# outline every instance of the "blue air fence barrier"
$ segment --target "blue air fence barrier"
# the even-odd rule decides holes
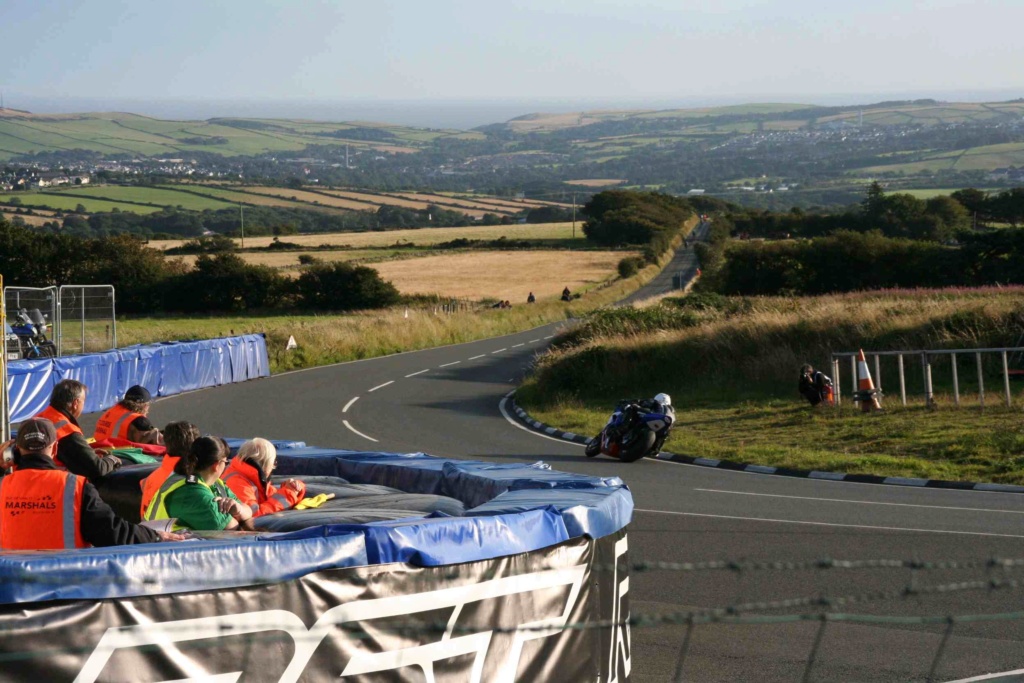
[[[346,473],[369,484],[405,484],[407,492],[447,491],[449,496],[484,502],[461,518],[436,514],[367,524],[325,525],[285,534],[250,535],[215,531],[212,540],[38,553],[0,552],[0,663],[5,681],[179,680],[217,677],[228,669],[260,681],[344,680],[419,680],[423,674],[408,668],[411,660],[431,677],[455,680],[573,680],[628,681],[630,670],[628,525],[632,510],[630,491],[615,478],[586,477],[553,471],[542,464],[499,466],[413,454],[360,452],[282,445],[278,455],[279,475]]]
[[[197,389],[270,376],[265,337],[255,334],[191,342],[171,342],[127,347],[107,352],[48,359],[13,361],[9,364],[8,386],[11,399],[11,422],[19,422],[38,413],[47,405],[53,386],[62,379],[76,379],[88,385],[86,412],[105,410],[118,401],[129,387],[135,384],[145,386],[155,396],[166,396]]]
[[[602,538],[623,530],[631,519],[633,504],[628,488],[616,477],[603,478],[557,472],[539,464],[496,467],[480,462],[451,460],[422,454],[375,453],[300,447],[279,449],[276,473],[285,477],[327,473],[359,483],[388,485],[408,493],[444,493],[460,500],[483,500],[482,490],[495,497],[459,518],[439,514],[365,524],[340,524],[320,526],[288,533],[245,538],[240,545],[220,542],[138,546],[28,554],[0,553],[0,603],[50,599],[127,597],[177,592],[185,582],[197,591],[217,585],[237,586],[252,582],[255,570],[266,583],[284,581],[302,574],[302,550],[295,550],[292,559],[272,560],[250,545],[255,543],[311,544],[309,572],[324,569],[322,539],[354,536],[361,538],[355,564],[403,562],[424,566],[450,565],[535,551],[579,537]],[[171,581],[163,568],[177,567],[191,578]],[[252,555],[253,562],[240,560],[240,553]],[[475,472],[473,478],[464,476],[466,468]]]

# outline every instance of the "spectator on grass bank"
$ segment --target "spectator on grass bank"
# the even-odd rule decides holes
[[[801,367],[801,374],[798,386],[798,390],[809,402],[814,407],[833,404],[833,391],[831,378],[816,370],[808,363]]]
[[[4,550],[50,550],[110,546],[184,540],[182,535],[157,531],[131,523],[119,517],[100,497],[95,487],[84,478],[58,468],[53,458],[58,448],[58,433],[53,423],[43,418],[31,418],[19,426],[14,457],[17,470],[4,478],[0,487],[0,547]],[[6,449],[12,442],[8,441],[1,448]]]
[[[163,438],[167,451],[157,469],[140,482],[142,493],[140,516],[144,517],[151,501],[165,481],[174,474],[174,470],[179,461],[189,454],[192,444],[200,435],[198,427],[188,421],[178,421],[167,424],[163,431]]]
[[[536,302],[536,298],[533,292],[531,291],[528,296],[527,301],[528,305]]]
[[[572,297],[570,290],[567,286],[563,289],[561,296],[561,301],[571,301]]]
[[[112,438],[122,439],[136,443],[163,445],[163,438],[160,431],[149,421],[148,415],[152,402],[151,394],[144,386],[136,385],[129,388],[121,401],[107,410],[97,422],[93,437],[97,441],[103,441]]]
[[[252,529],[252,509],[242,503],[220,478],[227,468],[229,449],[226,443],[218,437],[203,436],[193,441],[188,455],[180,460],[175,467],[174,474],[165,481],[151,501],[145,513],[145,520],[174,519],[174,529],[183,528],[198,530]]]
[[[255,438],[244,443],[239,449],[224,475],[223,480],[243,504],[248,505],[256,517],[292,508],[305,497],[305,483],[294,479],[286,479],[278,489],[271,483],[271,474],[276,466],[276,447],[269,441],[262,438]]]
[[[86,384],[67,378],[57,383],[51,394],[49,406],[35,417],[50,420],[54,425],[58,439],[56,454],[53,460],[57,467],[85,477],[91,482],[95,482],[122,466],[120,459],[110,456],[107,451],[91,448],[77,421],[84,409],[87,391]]]

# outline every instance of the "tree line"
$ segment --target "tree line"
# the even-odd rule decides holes
[[[179,260],[167,260],[160,251],[146,247],[138,238],[125,234],[100,239],[48,233],[22,227],[0,218],[0,268],[7,286],[44,287],[65,284],[111,284],[116,287],[118,310],[143,314],[170,313],[242,312],[261,310],[324,310],[343,311],[384,307],[398,303],[402,297],[390,282],[383,281],[375,269],[346,263],[314,263],[304,268],[297,279],[287,278],[273,268],[249,264],[234,253],[201,254],[192,269]]]

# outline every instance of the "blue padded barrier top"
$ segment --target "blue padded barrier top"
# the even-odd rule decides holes
[[[630,492],[618,477],[601,478],[554,471],[544,464],[496,464],[440,458],[419,453],[404,454],[315,448],[278,440],[277,474],[283,476],[337,475],[354,483],[381,484],[409,492],[451,496],[475,507],[459,518],[438,514],[365,524],[326,525],[283,534],[241,535],[232,539],[32,553],[0,552],[0,603],[64,599],[97,599],[201,590],[290,580],[322,569],[397,562],[426,566],[442,566],[532,551],[585,535],[597,538],[619,531],[630,522],[633,504]],[[236,448],[243,440],[231,439]]]
[[[106,352],[63,357],[54,359],[22,360],[9,362],[8,385],[11,401],[11,422],[18,422],[36,415],[47,406],[53,386],[62,379],[75,379],[88,385],[85,412],[95,412],[107,409],[121,399],[128,387],[138,384],[144,386],[155,396],[166,396],[197,389],[270,376],[265,337],[256,334],[192,342],[174,342],[126,347]]]

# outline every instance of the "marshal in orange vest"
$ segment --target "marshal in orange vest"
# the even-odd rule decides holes
[[[134,412],[117,403],[106,411],[97,422],[93,438],[99,442],[113,437],[128,440],[129,428],[133,421],[139,417],[145,417],[140,413]]]
[[[75,433],[82,434],[82,430],[64,414],[52,406],[48,406],[45,410],[34,417],[48,420],[52,422],[56,430],[58,442],[65,437]],[[59,459],[55,452],[53,459],[56,465],[63,469],[67,468]]]
[[[0,480],[0,547],[5,550],[44,550],[82,548],[90,547],[82,538],[80,531],[81,511],[85,478],[60,470],[16,470]]]

